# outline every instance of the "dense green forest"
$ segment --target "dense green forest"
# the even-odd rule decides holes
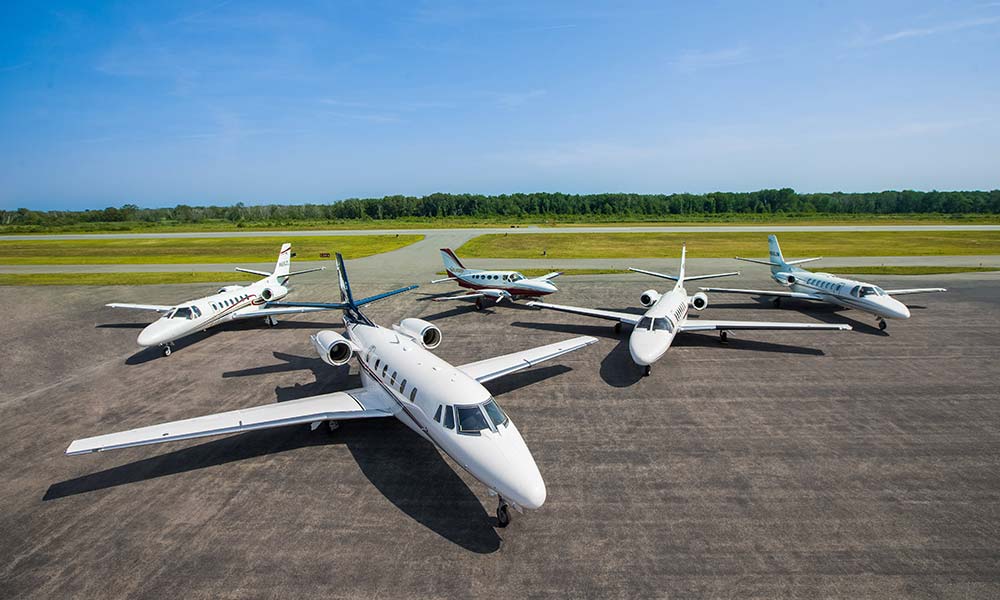
[[[721,192],[702,194],[640,194],[612,193],[577,195],[557,193],[532,193],[488,196],[479,194],[451,194],[437,193],[421,197],[400,196],[366,199],[347,199],[326,204],[203,206],[180,205],[170,208],[141,208],[132,204],[98,210],[74,211],[36,211],[24,208],[0,211],[0,225],[53,227],[89,223],[144,222],[198,223],[223,220],[235,223],[287,222],[329,220],[382,220],[416,218],[469,217],[488,219],[567,217],[649,220],[659,217],[673,218],[679,215],[749,214],[843,215],[856,214],[1000,214],[1000,191],[889,191],[866,193],[821,193],[799,194],[788,188],[739,193]]]

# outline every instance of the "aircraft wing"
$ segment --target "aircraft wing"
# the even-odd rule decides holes
[[[841,330],[845,331],[853,329],[850,325],[840,324],[795,323],[789,322],[723,321],[700,319],[689,319],[680,325],[680,331],[685,332],[726,330],[724,331],[741,330]]]
[[[817,295],[799,292],[790,292],[771,290],[764,290],[742,289],[722,288],[702,287],[698,289],[706,292],[727,293],[756,295],[774,297],[814,300],[823,300],[825,299]]]
[[[487,295],[481,292],[467,294],[447,296],[441,297],[432,298],[432,301],[446,301],[463,299],[474,298],[479,298],[484,297]]]
[[[113,308],[121,308],[153,311],[164,312],[168,312],[174,308],[173,306],[161,305],[141,304],[119,303],[110,303],[105,306]]]
[[[463,365],[457,367],[460,371],[482,383],[495,379],[535,365],[542,362],[585,347],[598,342],[596,338],[589,336],[581,336],[574,338],[524,351],[512,353]]]
[[[885,292],[891,296],[936,292],[947,292],[946,288],[912,288],[910,289],[884,290]]]
[[[611,320],[634,325],[643,317],[640,315],[596,309],[585,308],[531,301],[525,305],[564,312]]]
[[[309,313],[330,310],[335,310],[331,307],[305,307],[297,306],[295,307],[277,307],[259,308],[247,307],[233,314],[233,320],[261,317],[295,314]]]
[[[66,455],[73,455],[210,436],[227,434],[328,420],[341,420],[393,416],[388,407],[376,394],[361,388],[344,392],[338,392],[250,408],[242,409],[77,440],[73,441],[66,450]]]

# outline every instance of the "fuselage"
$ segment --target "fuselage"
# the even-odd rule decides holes
[[[679,329],[678,327],[687,317],[689,302],[687,291],[679,283],[671,290],[660,296],[654,304],[650,306],[633,329],[629,339],[629,350],[633,361],[640,366],[647,366],[653,364],[665,354],[671,345]]]
[[[846,307],[864,311],[886,319],[906,319],[910,317],[909,309],[900,301],[892,297],[879,287],[872,284],[840,277],[827,273],[813,272],[792,266],[773,273],[772,277],[777,282],[788,287],[793,291],[817,296],[826,301]]]
[[[378,386],[391,398],[395,416],[412,430],[432,442],[483,484],[507,500],[523,508],[532,509],[540,507],[546,499],[545,484],[530,452],[514,424],[480,383],[427,350],[410,337],[394,330],[344,319],[348,336],[359,349],[358,355],[365,387]]]
[[[253,312],[268,302],[280,300],[288,294],[288,289],[270,277],[246,286],[233,285],[224,287],[216,294],[179,304],[170,311],[143,329],[137,339],[138,345],[146,347],[167,344],[176,340],[226,321],[251,316]],[[263,298],[264,290],[268,290],[268,299]]]
[[[512,297],[538,297],[547,295],[557,291],[556,286],[547,280],[526,278],[516,271],[481,271],[467,270],[461,273],[456,273],[449,270],[447,275],[454,277],[459,286],[472,290],[491,289],[506,290]]]

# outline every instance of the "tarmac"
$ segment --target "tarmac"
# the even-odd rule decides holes
[[[922,277],[864,277],[886,287],[945,286],[948,293],[905,297],[914,315],[879,332],[870,315],[791,301],[776,309],[751,297],[713,295],[704,318],[846,322],[853,332],[741,332],[723,346],[714,334],[683,334],[646,379],[629,360],[626,342],[606,322],[505,304],[477,312],[471,304],[429,301],[454,286],[427,286],[372,306],[367,314],[384,325],[414,315],[436,322],[445,336],[437,354],[457,365],[586,333],[600,343],[487,385],[521,430],[548,485],[548,502],[498,530],[487,490],[434,448],[394,420],[349,421],[333,434],[301,426],[71,457],[62,452],[76,438],[353,387],[359,383],[356,367],[329,368],[316,357],[307,336],[322,328],[340,329],[338,313],[291,317],[271,329],[259,323],[227,325],[180,344],[170,358],[136,348],[135,338],[149,314],[103,308],[110,301],[171,303],[210,292],[207,285],[0,288],[5,323],[0,396],[0,597],[367,598],[672,598],[679,597],[994,598],[1000,596],[1000,414],[996,380],[1000,341],[1000,275],[981,273]],[[555,302],[633,310],[642,291],[664,282],[634,274],[560,278]],[[438,262],[402,275],[383,257],[383,272],[359,260],[349,265],[355,293],[367,294],[430,278]],[[332,300],[336,287],[330,271],[303,276],[293,294],[300,300]],[[771,287],[763,271],[750,270],[733,284]]]

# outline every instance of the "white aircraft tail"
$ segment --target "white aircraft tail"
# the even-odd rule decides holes
[[[454,252],[448,248],[442,248],[440,251],[445,268],[449,277],[454,277],[463,273],[467,270]]]
[[[291,243],[284,243],[280,249],[273,273],[274,277],[284,277],[289,275],[291,260]]]
[[[685,276],[686,250],[686,243],[682,245],[682,250],[679,270],[677,278],[677,286],[683,287]]]

